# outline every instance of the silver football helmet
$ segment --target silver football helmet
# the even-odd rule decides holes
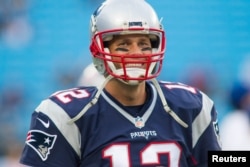
[[[179,124],[186,128],[189,126],[169,107],[159,84],[155,78],[158,76],[161,70],[165,49],[165,34],[161,22],[153,8],[144,0],[106,0],[94,13],[91,17],[90,29],[91,31],[91,41],[90,50],[93,56],[93,62],[98,71],[102,74],[106,76],[106,78],[103,83],[99,88],[93,99],[73,118],[68,123],[72,123],[82,117],[92,106],[96,104],[104,87],[112,78],[116,78],[127,84],[134,85],[138,84],[141,81],[150,79],[155,86],[166,112],[170,114]],[[121,35],[125,35],[128,34],[147,34],[151,42],[152,50],[151,54],[130,55],[112,54],[106,45],[107,41],[112,40],[114,36]],[[122,64],[123,65],[117,69],[114,63]],[[138,68],[142,65],[143,63],[143,68]],[[141,65],[139,67],[135,64]],[[117,60],[118,57],[120,61]]]
[[[90,25],[91,37],[91,41],[90,50],[92,54],[93,58],[93,62],[95,66],[100,73],[104,75],[110,75],[121,80],[126,83],[131,84],[138,84],[140,80],[146,80],[154,78],[158,76],[162,68],[162,64],[164,56],[165,48],[165,34],[161,22],[158,17],[154,9],[144,0],[105,0],[102,4],[93,14],[91,17]],[[110,52],[106,45],[105,47],[105,42],[112,40],[114,35],[122,35],[125,34],[147,34],[151,40],[152,48],[152,54],[136,55],[141,58],[141,62],[132,62],[131,57],[112,54]],[[122,68],[117,69],[114,64],[113,57],[119,57],[120,58],[120,62],[115,61],[122,64]],[[132,67],[127,64],[136,64],[134,63],[143,64],[145,68]],[[137,58],[135,54],[132,58]]]

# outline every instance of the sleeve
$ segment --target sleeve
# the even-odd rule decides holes
[[[21,157],[20,162],[25,165],[31,166],[48,167],[75,166],[75,167],[79,165],[80,158],[80,134],[75,124],[69,124],[66,122],[70,119],[66,112],[59,106],[55,103],[49,99],[47,99],[40,104],[32,115],[30,129],[27,134],[25,145]]]
[[[206,95],[205,94],[201,92],[202,98],[202,108],[198,115],[195,118],[192,124],[192,136],[193,140],[192,144],[193,150],[193,155],[196,160],[198,165],[205,164],[207,164],[207,157],[208,151],[219,150],[221,150],[221,144],[219,138],[219,130],[218,126],[217,113],[215,109],[213,101]]]

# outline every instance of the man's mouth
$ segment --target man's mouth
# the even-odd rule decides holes
[[[143,64],[139,63],[141,64],[136,63],[138,64],[132,63],[134,64],[126,64],[126,68],[143,68]]]

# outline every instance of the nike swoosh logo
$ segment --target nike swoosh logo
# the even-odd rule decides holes
[[[50,125],[49,119],[47,123],[42,120],[39,118],[36,119],[38,120],[43,124],[45,128],[48,128]]]

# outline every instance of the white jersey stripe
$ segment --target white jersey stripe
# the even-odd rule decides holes
[[[192,128],[193,148],[194,148],[198,141],[200,137],[209,125],[211,121],[211,111],[213,106],[213,102],[212,100],[208,98],[208,96],[201,92],[202,96],[202,108],[199,114],[195,119],[192,124]]]
[[[71,124],[67,124],[67,122],[71,119],[63,109],[55,103],[49,99],[42,101],[42,103],[36,108],[36,112],[41,112],[45,114],[51,119],[58,129],[63,135],[68,142],[72,147],[78,155],[80,158],[81,153],[80,150],[81,142],[80,138],[80,133],[78,128],[75,123]]]

